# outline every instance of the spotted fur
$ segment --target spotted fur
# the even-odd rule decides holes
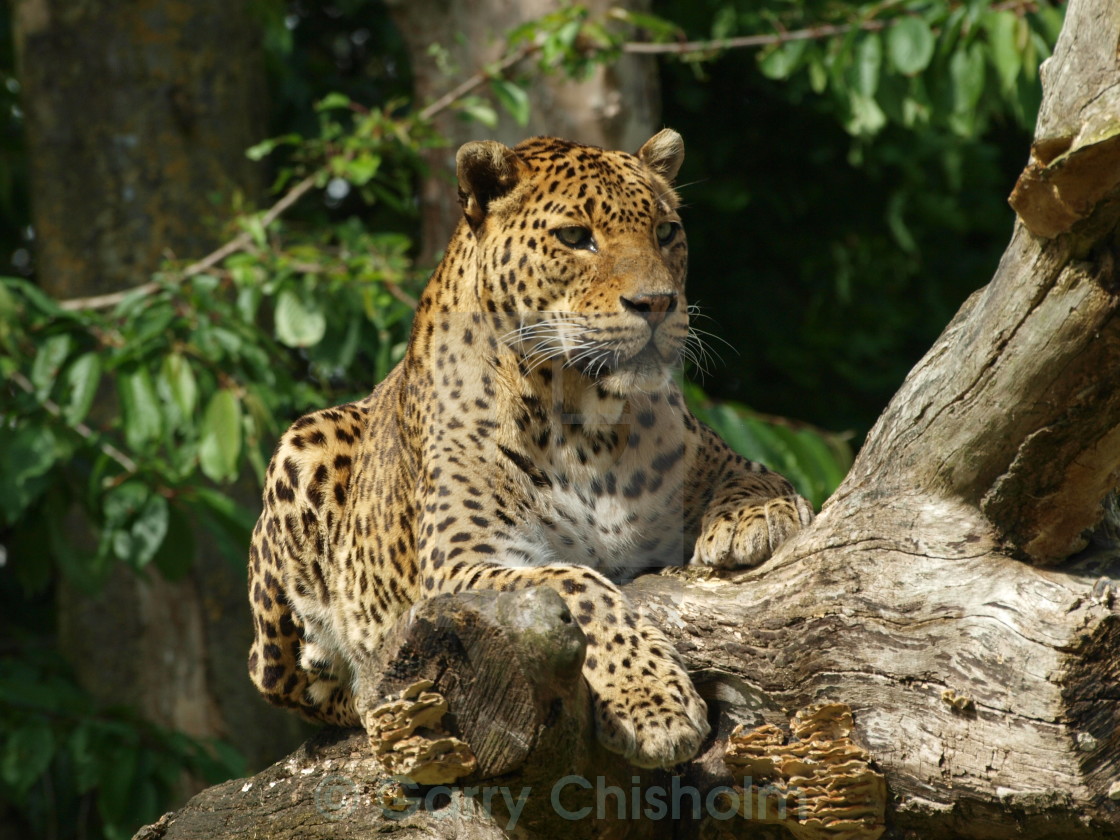
[[[812,510],[784,478],[740,457],[690,414],[671,375],[689,336],[684,281],[688,249],[672,184],[684,155],[680,135],[665,129],[633,155],[538,137],[510,149],[495,142],[468,143],[458,152],[457,165],[464,216],[419,303],[405,358],[366,399],[304,416],[282,437],[268,471],[263,507],[250,550],[250,594],[257,634],[248,660],[251,677],[268,700],[334,725],[360,725],[371,703],[375,656],[382,633],[419,599],[448,591],[549,586],[561,595],[588,638],[584,675],[591,688],[601,742],[641,766],[669,766],[693,756],[708,732],[705,709],[671,643],[622,593],[617,584],[647,569],[690,561],[720,566],[755,565],[812,518]]]

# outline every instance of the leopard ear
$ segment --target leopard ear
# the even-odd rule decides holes
[[[671,183],[676,177],[684,158],[684,148],[683,139],[676,131],[667,128],[660,131],[645,143],[637,153],[637,157],[656,173]]]
[[[520,173],[521,161],[513,150],[496,141],[475,141],[464,144],[458,151],[456,157],[459,201],[470,224],[476,227],[486,215],[490,202],[506,193],[517,183]]]

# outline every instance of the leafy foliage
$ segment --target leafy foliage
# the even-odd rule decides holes
[[[382,377],[401,355],[410,309],[398,296],[418,283],[407,256],[408,242],[396,234],[368,233],[346,222],[324,234],[258,237],[251,252],[232,256],[221,266],[178,283],[171,273],[125,297],[107,313],[87,308],[65,309],[20,278],[0,278],[4,374],[16,385],[1,417],[8,433],[0,439],[0,462],[7,466],[0,481],[0,521],[17,533],[30,522],[77,505],[98,537],[95,556],[63,570],[87,586],[95,586],[113,561],[124,561],[138,570],[153,561],[165,574],[180,566],[181,543],[165,541],[173,526],[181,533],[196,515],[238,530],[241,545],[251,514],[238,511],[206,484],[233,481],[248,467],[261,481],[269,452],[286,417],[359,394],[364,376]],[[13,571],[27,582],[40,573],[36,554],[12,556]],[[75,556],[77,549],[59,532],[56,547],[60,556]],[[87,424],[94,395],[101,393],[100,416]]]
[[[727,401],[714,402],[696,385],[687,382],[684,387],[686,400],[696,417],[717,432],[735,451],[784,475],[818,509],[841,482],[852,464],[853,454],[849,443],[850,435],[827,432],[795,421],[765,416],[738,403]]]
[[[875,135],[890,123],[913,129],[946,129],[965,138],[981,134],[992,119],[1008,114],[1022,123],[1032,120],[1039,104],[1038,65],[1049,54],[1062,22],[1062,12],[1055,6],[1030,2],[960,3],[941,0],[931,3],[867,4],[854,16],[846,13],[843,33],[822,43],[807,39],[789,40],[771,46],[759,54],[759,69],[770,79],[791,80],[800,75],[814,93],[827,95],[848,132],[859,137]],[[739,17],[748,27],[758,23],[759,15],[750,13]]]
[[[86,832],[96,828],[108,840],[128,840],[140,823],[157,820],[169,798],[181,791],[186,771],[211,784],[245,772],[244,761],[227,745],[219,741],[202,741],[152,725],[125,709],[96,709],[55,655],[24,658],[8,663],[0,675],[0,729],[7,733],[0,747],[0,797],[17,808],[26,824],[27,836],[58,836],[60,825],[76,825]]]

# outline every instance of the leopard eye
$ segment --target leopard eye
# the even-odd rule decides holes
[[[590,230],[585,227],[579,226],[569,226],[556,229],[551,232],[563,243],[571,248],[580,249],[594,250],[594,241]]]
[[[663,246],[668,245],[675,237],[681,226],[678,222],[666,221],[659,224],[655,230],[655,234],[660,245]]]

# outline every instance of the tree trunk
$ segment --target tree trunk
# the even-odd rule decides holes
[[[72,3],[68,0],[18,0],[13,20],[26,121],[38,282],[55,299],[91,296],[145,283],[166,257],[198,255],[217,244],[215,195],[257,194],[259,174],[243,154],[264,132],[263,69],[259,25],[239,5],[210,0],[140,0]],[[189,577],[170,583],[153,570],[141,577],[120,566],[94,598],[61,581],[59,588],[60,642],[82,685],[102,703],[133,705],[149,720],[198,736],[229,737],[257,764],[275,757],[275,733],[260,724],[261,715],[295,739],[300,731],[291,718],[266,708],[244,678],[244,654],[250,639],[241,573],[215,551],[201,552]]]
[[[709,798],[696,821],[566,819],[542,786],[531,793],[553,808],[525,833],[534,836],[770,837],[776,820],[796,838],[1120,838],[1120,620],[1115,579],[1120,579],[1120,551],[1104,539],[1086,551],[1088,530],[1101,523],[1120,465],[1120,328],[1116,262],[1120,241],[1120,8],[1109,0],[1073,0],[1054,56],[1043,69],[1045,97],[1031,158],[1011,199],[1020,219],[994,280],[967,302],[882,415],[848,477],[810,528],[759,569],[721,576],[692,569],[639,578],[627,591],[664,626],[688,661],[717,721],[714,741],[686,768],[683,780],[705,795],[727,784],[740,805],[762,802],[767,790],[786,791],[794,808],[784,815],[752,811],[725,821],[727,799]],[[311,792],[328,766],[309,749],[267,772],[299,783],[300,789],[237,805],[237,782],[211,790],[144,836],[196,837],[201,814],[225,807],[227,834],[289,837],[292,831],[262,832],[261,815],[282,807],[292,814],[319,814],[319,837],[351,837],[353,825],[388,830],[395,813],[371,795],[376,783],[343,769],[353,816],[327,828]],[[402,833],[488,838],[509,826],[502,816],[469,811],[470,789],[461,781],[452,786],[450,806],[434,800],[399,823]],[[518,784],[520,772],[555,781],[572,772],[593,780],[609,766],[594,757],[548,755],[542,772],[530,750],[523,767],[492,784]],[[841,773],[859,777],[837,820],[823,820],[817,803],[798,809],[798,800],[837,792]],[[637,792],[673,784],[665,778],[634,774]],[[358,736],[341,748],[363,751],[366,741]],[[832,753],[845,760],[825,767]]]
[[[468,140],[495,139],[511,146],[533,135],[561,136],[585,144],[635,151],[659,129],[659,85],[655,58],[625,54],[612,65],[598,65],[587,80],[575,81],[561,75],[534,75],[528,92],[532,108],[527,126],[518,125],[508,114],[500,111],[498,125],[492,130],[474,121],[466,121],[453,111],[436,116],[435,127],[449,142],[449,146],[424,153],[430,174],[419,187],[422,225],[420,265],[435,265],[460,216],[453,177],[456,149]],[[438,0],[387,0],[389,9],[408,46],[414,77],[414,97],[419,104],[435,100],[463,78],[499,60],[508,49],[504,37],[513,27],[556,11],[553,0],[486,0],[467,4]],[[648,9],[648,0],[629,0],[623,3],[594,0],[583,4],[594,17],[603,18],[611,8],[619,5],[640,11]],[[434,44],[446,56],[442,62],[434,60],[428,51]]]

